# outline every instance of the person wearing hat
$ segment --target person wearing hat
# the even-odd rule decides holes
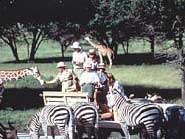
[[[83,92],[87,92],[88,94],[89,101],[92,102],[94,101],[94,97],[95,87],[99,85],[100,84],[99,82],[99,78],[97,74],[97,73],[92,70],[92,66],[91,63],[87,63],[83,66],[85,67],[85,71],[81,74],[80,79],[80,84],[82,93]]]
[[[79,42],[74,42],[72,46],[71,47],[74,51],[72,55],[72,63],[74,71],[78,78],[80,76],[83,71],[83,66],[86,60],[87,60],[87,56],[86,52],[84,52],[79,44]]]
[[[97,72],[100,79],[100,82],[102,85],[105,84],[103,85],[107,84],[107,72],[105,70],[105,64],[103,63],[99,63],[97,68]]]
[[[100,93],[101,91],[102,99],[103,103],[107,103],[106,99],[106,95],[108,91],[107,76],[107,72],[105,70],[105,64],[103,63],[99,63],[97,70],[97,73],[100,80],[101,88],[99,88]]]
[[[91,66],[93,67],[91,67],[93,71],[96,71],[98,66],[99,61],[98,61],[96,53],[96,49],[89,49],[88,56],[87,63],[91,63]]]
[[[49,81],[44,81],[45,84],[52,84],[56,83],[61,85],[62,87],[61,91],[64,92],[73,92],[77,91],[76,84],[76,77],[72,70],[68,69],[66,69],[67,65],[63,62],[58,62],[56,68],[58,69],[58,73],[56,77],[53,80]]]

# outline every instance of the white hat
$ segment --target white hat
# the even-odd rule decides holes
[[[81,45],[80,47],[79,42],[74,42],[72,46],[71,47],[71,48],[76,49],[81,49]]]
[[[60,62],[56,64],[58,65],[55,67],[59,68],[62,67],[66,67],[67,65],[66,66],[64,62]]]
[[[92,54],[96,54],[96,50],[94,49],[89,49],[89,52],[87,53]]]
[[[99,63],[98,66],[98,68],[105,69],[105,64],[103,63]]]

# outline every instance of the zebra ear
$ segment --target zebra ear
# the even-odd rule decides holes
[[[115,88],[114,87],[113,92],[115,94],[120,92]]]
[[[0,127],[4,130],[6,130],[6,127],[1,123],[0,122]]]
[[[16,127],[12,126],[13,123],[9,121],[8,122],[9,128],[12,130],[16,129],[14,128]]]

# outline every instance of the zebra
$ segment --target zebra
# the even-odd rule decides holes
[[[150,103],[132,103],[121,94],[118,90],[114,89],[111,93],[113,102],[110,103],[113,105],[110,105],[109,101],[108,100],[108,105],[111,107],[115,108],[117,111],[118,116],[121,127],[125,135],[126,139],[130,139],[130,135],[129,132],[128,127],[140,127],[140,138],[155,139],[157,139],[157,134],[161,126],[163,121],[162,121],[164,117],[162,108],[154,104]]]
[[[88,139],[95,138],[97,139],[98,137],[98,127],[99,115],[98,111],[96,107],[93,103],[92,103],[81,102],[77,103],[72,107],[74,111],[74,115],[76,123],[77,134],[79,139],[81,139],[83,135],[83,133],[85,133],[86,132],[88,136]]]
[[[47,127],[50,126],[51,128],[51,134],[53,138],[54,139],[54,126],[58,126],[57,127],[62,138],[66,139],[73,139],[74,137],[74,116],[71,107],[63,105],[49,105],[42,108],[42,109],[32,116],[31,120],[28,123],[28,128],[30,132],[30,135],[32,139],[38,139],[39,137],[39,130],[41,126],[42,128],[44,133],[44,137],[47,138],[48,138],[47,133]],[[66,131],[67,129],[67,133]]]
[[[0,139],[18,139],[17,133],[17,129],[13,126],[12,125],[9,121],[8,123],[9,127],[5,127],[1,122],[0,125]]]

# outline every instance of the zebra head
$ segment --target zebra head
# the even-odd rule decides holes
[[[4,125],[0,123],[0,139],[18,139],[17,132],[17,131],[16,127],[12,126],[12,123],[8,122],[9,127],[5,127]]]
[[[126,102],[127,101],[127,97],[124,95],[125,94],[116,89],[113,89],[113,91],[109,92],[107,96],[106,95],[108,104],[109,107],[113,107],[117,104],[116,103],[122,102]]]
[[[27,128],[29,131],[29,136],[33,139],[39,139],[39,132],[41,124],[40,123],[39,119],[40,111],[38,112],[32,116],[32,118],[28,121]]]
[[[106,95],[107,99],[107,103],[109,107],[113,107],[115,104],[115,98],[117,91],[115,89],[112,91],[108,92],[107,97]]]

